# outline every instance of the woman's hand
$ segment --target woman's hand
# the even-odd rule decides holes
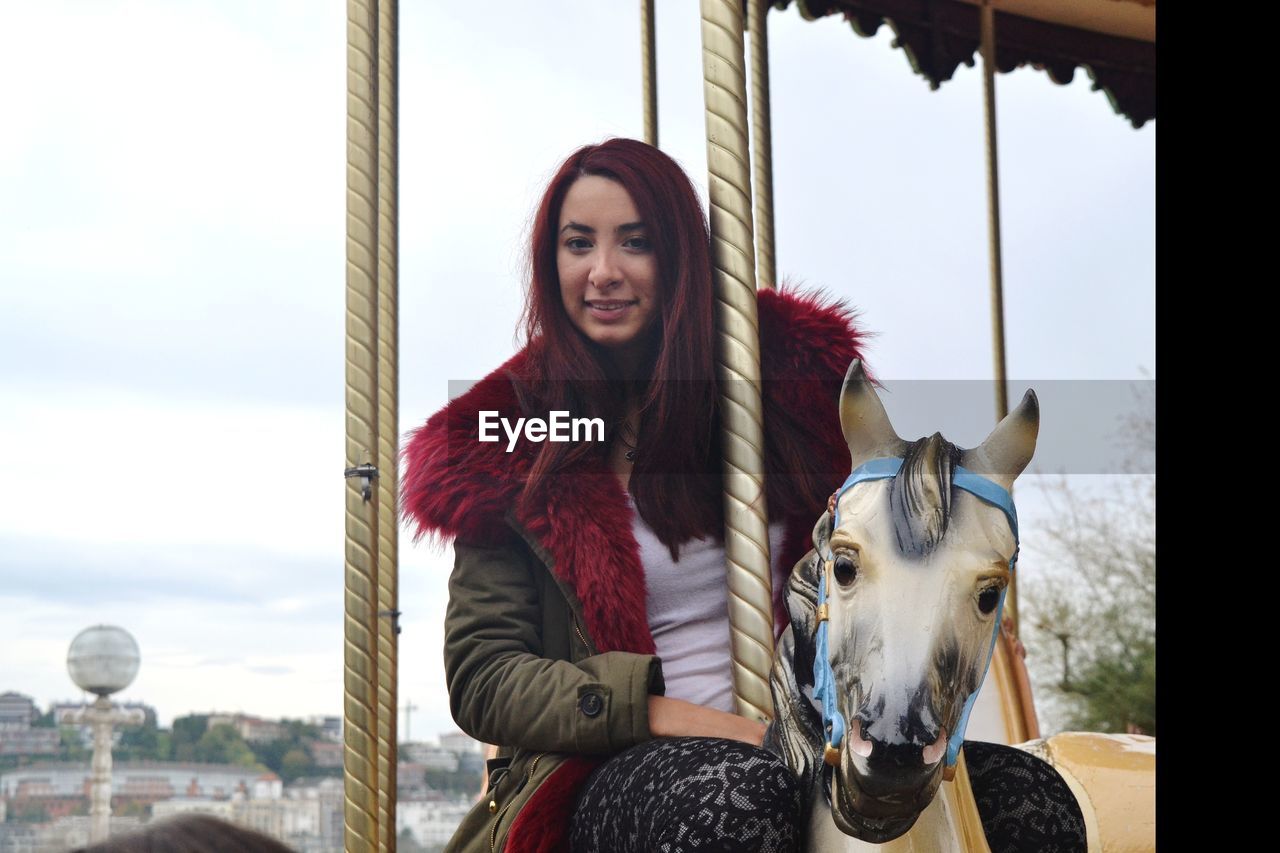
[[[737,715],[698,705],[682,700],[659,696],[650,696],[648,702],[649,723],[650,733],[655,737],[694,736],[728,738],[760,747],[767,727],[766,724]]]

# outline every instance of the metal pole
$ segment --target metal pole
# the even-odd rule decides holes
[[[644,141],[654,147],[658,146],[658,131],[655,22],[654,0],[641,0],[641,41],[642,63],[642,88]]]
[[[398,531],[397,496],[398,474],[398,139],[398,0],[378,0],[378,116],[377,421],[378,512],[377,579],[379,617],[377,624],[377,726],[379,830],[379,850],[396,850],[397,757],[398,601]]]
[[[771,120],[767,17],[770,0],[748,0],[748,21],[752,66],[752,120],[754,164],[756,275],[758,288],[772,288],[776,286],[771,139]]]
[[[772,718],[772,700],[767,686],[773,646],[772,600],[763,461],[763,429],[758,326],[752,229],[742,9],[740,0],[701,0],[702,33],[712,251],[717,305],[718,347],[717,374],[721,390],[725,535],[734,689],[738,714],[759,719]]]
[[[1002,262],[995,96],[995,46],[994,9],[989,0],[983,0],[980,10],[980,31],[984,78],[984,126],[988,204],[989,259],[991,282],[991,306],[996,402],[996,421],[1003,419],[1008,412],[1008,398],[1005,350]],[[1018,631],[1017,585],[1015,577],[1011,582],[1006,601],[1006,613],[1012,621],[1014,636]]]
[[[116,725],[139,725],[145,722],[145,715],[140,709],[124,710],[115,707],[106,695],[99,697],[93,704],[68,714],[61,722],[76,725],[87,725],[91,728],[93,743],[91,762],[90,797],[90,821],[89,844],[106,841],[110,833],[113,758],[112,753],[112,732]]]
[[[94,704],[92,711],[87,715],[91,722],[93,740],[90,819],[90,843],[104,842],[109,836],[109,829],[111,809],[112,765],[112,722],[110,718],[111,702],[102,696]]]
[[[345,491],[344,699],[345,851],[371,851],[378,848],[379,778],[377,752],[378,626],[377,538],[380,489],[377,485],[377,318],[378,244],[378,27],[376,1],[348,0],[347,97],[347,152],[346,368],[345,373],[347,487]]]
[[[991,303],[997,423],[1008,414],[1008,387],[1006,367],[1003,301],[1003,286],[995,89],[996,53],[994,9],[990,0],[982,0],[980,11],[980,39],[984,76],[984,128],[988,198],[989,257],[991,276]],[[1000,630],[1011,638],[1006,650],[1013,650],[1020,634],[1017,572],[1010,581],[1005,604],[1005,623]],[[1014,722],[1024,739],[1039,731],[1038,720],[1029,689],[1010,689],[1021,712],[1021,719]],[[1017,685],[1026,678],[1026,672],[1019,670],[1020,663],[1009,653],[1002,656],[1010,685]]]
[[[995,49],[994,10],[989,0],[983,0],[980,11],[981,23],[981,47],[984,75],[984,123],[988,205],[989,263],[990,261],[994,363],[996,382],[996,413],[998,422],[1008,413],[1002,285],[1002,265],[995,93]]]

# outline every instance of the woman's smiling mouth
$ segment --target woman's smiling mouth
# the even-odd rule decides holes
[[[628,308],[632,308],[638,305],[638,300],[614,300],[584,300],[584,303],[592,317],[598,320],[609,321],[620,320]]]

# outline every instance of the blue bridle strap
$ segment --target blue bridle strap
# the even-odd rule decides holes
[[[835,557],[828,547],[819,581],[818,600],[819,619],[815,644],[814,669],[814,696],[822,705],[822,713],[829,754],[840,747],[847,725],[838,707],[834,673],[830,663],[827,609],[827,575]],[[954,469],[952,480],[953,485],[1002,510],[1008,521],[1015,540],[1015,551],[1009,562],[1010,573],[1014,571],[1018,556],[1019,531],[1015,505],[1009,492],[999,484],[957,465]],[[970,714],[991,662],[1002,619],[1006,588],[1000,594],[985,664],[977,687],[966,699],[956,728],[948,740],[945,762],[947,766],[953,766],[957,760]],[[897,457],[883,457],[870,460],[854,470],[834,496],[832,508],[832,531],[839,526],[839,499],[852,487],[864,482],[894,478],[900,470],[904,460]]]

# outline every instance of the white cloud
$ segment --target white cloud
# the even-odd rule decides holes
[[[116,393],[84,392],[74,395],[4,397],[0,403],[0,444],[12,451],[0,459],[0,478],[13,486],[0,493],[0,534],[53,538],[69,542],[251,546],[275,552],[316,555],[341,553],[343,443],[340,413],[294,408],[162,401]]]

